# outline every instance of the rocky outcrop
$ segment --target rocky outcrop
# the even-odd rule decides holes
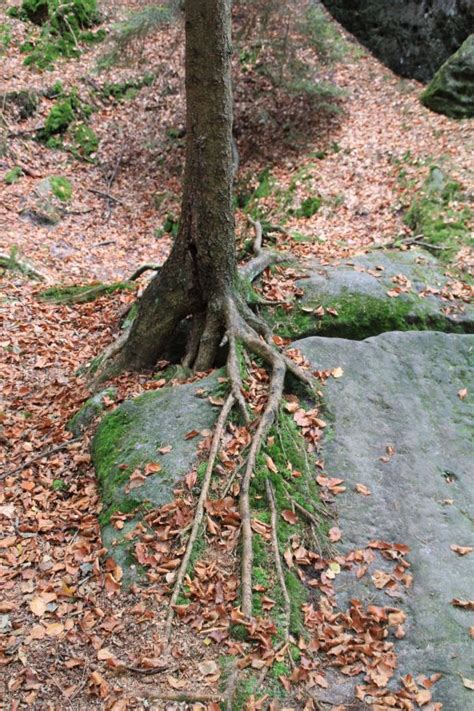
[[[430,81],[436,71],[459,47],[462,43],[474,30],[474,3],[470,0],[378,0],[323,0],[326,7],[337,20],[363,43],[374,55],[395,72],[401,76],[417,79],[424,82]]]
[[[365,574],[356,576],[354,570],[340,572],[335,581],[338,605],[344,610],[351,599],[361,600],[362,605],[395,605],[406,613],[405,637],[396,642],[397,668],[395,676],[441,673],[441,679],[432,689],[434,700],[443,702],[446,711],[467,710],[471,705],[473,692],[466,687],[472,677],[472,640],[468,634],[473,615],[452,601],[472,598],[473,552],[466,554],[472,544],[472,526],[474,507],[472,482],[473,384],[472,374],[474,337],[465,334],[413,333],[388,333],[360,342],[340,339],[312,338],[294,343],[318,370],[342,367],[342,377],[329,379],[325,387],[324,402],[331,426],[321,449],[328,475],[344,479],[345,492],[336,498],[344,551],[363,550],[373,540],[406,544],[410,549],[407,558],[412,586],[381,584],[376,577],[392,577],[394,564],[377,553]],[[358,492],[357,485],[366,487],[364,496]]]
[[[429,109],[453,118],[474,118],[474,33],[465,41],[456,53],[445,62],[434,76],[431,82],[422,94],[420,98],[423,104]]]

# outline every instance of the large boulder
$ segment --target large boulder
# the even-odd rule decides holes
[[[445,290],[448,280],[440,263],[425,250],[414,249],[407,251],[375,251],[330,266],[311,261],[300,265],[300,273],[306,272],[306,277],[296,282],[303,295],[294,302],[291,311],[282,306],[267,307],[266,315],[278,334],[293,339],[311,335],[336,336],[360,340],[386,331],[403,330],[427,330],[472,332],[474,328],[474,307],[459,299],[452,298]]]
[[[99,518],[104,544],[123,570],[126,583],[132,581],[136,574],[136,563],[132,552],[136,541],[127,537],[150,507],[159,507],[173,499],[173,491],[177,484],[197,464],[198,444],[202,439],[202,433],[213,427],[219,410],[212,406],[205,395],[217,388],[217,374],[194,383],[164,388],[146,393],[132,400],[126,401],[112,412],[104,417],[93,439],[92,456],[99,484],[103,508]],[[147,464],[159,465],[158,471],[147,476],[141,485],[133,488],[129,486],[132,473],[138,469],[143,471]],[[112,516],[118,512],[131,515],[119,531],[113,524]]]
[[[474,29],[474,4],[470,0],[322,0],[335,18],[373,52],[375,56],[399,75],[428,82],[444,61],[454,52]]]
[[[439,69],[428,86],[420,96],[421,101],[427,108],[450,117],[460,119],[474,117],[474,34],[471,34],[457,51]]]
[[[309,338],[295,343],[316,369],[343,368],[343,377],[329,379],[325,388],[326,421],[330,422],[322,451],[328,474],[345,480],[346,492],[336,498],[344,550],[364,549],[372,539],[409,545],[410,551],[407,556],[413,580],[411,589],[398,584],[395,599],[376,587],[371,577],[377,569],[391,572],[394,566],[378,555],[367,574],[358,579],[352,570],[337,576],[336,586],[339,606],[345,609],[351,599],[361,600],[363,604],[400,607],[407,612],[406,637],[395,643],[398,663],[396,676],[441,673],[442,677],[433,690],[435,699],[452,711],[472,708],[472,692],[463,685],[463,678],[473,679],[473,642],[469,632],[473,613],[452,604],[454,599],[471,600],[474,553],[459,556],[451,546],[473,546],[474,492],[472,485],[473,449],[474,336],[453,334],[413,333],[388,333],[360,342],[341,339]],[[371,491],[368,496],[356,493],[356,484],[364,484]]]

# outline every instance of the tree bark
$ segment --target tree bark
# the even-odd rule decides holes
[[[187,355],[188,364],[202,370],[211,367],[225,324],[224,306],[237,284],[234,223],[232,205],[233,161],[232,156],[231,25],[231,0],[185,0],[186,57],[186,102],[187,108],[186,161],[179,232],[168,259],[146,289],[140,301],[138,313],[128,337],[118,357],[117,370],[152,368],[168,344],[179,322],[191,316],[197,324],[202,324],[200,338],[196,338],[196,328],[191,329],[193,342]]]

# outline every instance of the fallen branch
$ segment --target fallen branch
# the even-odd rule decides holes
[[[25,260],[19,260],[14,253],[10,254],[0,253],[0,268],[19,272],[38,280],[43,281],[48,281],[48,277],[41,272],[28,262]]]
[[[156,692],[146,687],[136,689],[134,687],[134,694],[138,696],[153,700],[164,701],[170,701],[196,703],[210,703],[214,702],[219,703],[222,701],[222,696],[218,694],[193,692],[184,690],[175,692]]]
[[[10,477],[27,468],[32,464],[41,459],[45,457],[63,450],[73,443],[78,442],[80,438],[75,438],[56,446],[44,450],[39,454],[29,460],[15,469],[10,471],[5,472],[0,475],[0,480]]]
[[[126,207],[125,203],[121,200],[110,194],[110,193],[93,188],[87,188],[87,191],[98,196],[108,200]]]
[[[207,500],[210,482],[223,431],[228,417],[235,401],[234,395],[230,394],[227,399],[222,409],[218,419],[213,437],[208,461],[190,535],[187,544],[186,550],[180,565],[169,605],[169,610],[165,627],[165,640],[169,643],[174,615],[174,607],[180,592],[187,568],[203,517],[205,504]]]

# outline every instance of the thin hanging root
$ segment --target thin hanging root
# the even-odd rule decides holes
[[[242,541],[241,574],[241,608],[244,615],[251,617],[252,613],[252,574],[253,558],[251,518],[249,496],[250,484],[256,464],[257,457],[263,442],[278,413],[279,406],[283,396],[284,383],[286,372],[289,367],[289,359],[285,357],[274,347],[261,338],[252,327],[248,325],[239,312],[233,299],[229,299],[226,304],[226,315],[228,327],[228,333],[239,339],[248,350],[261,357],[272,369],[267,403],[260,420],[251,444],[241,484],[240,497],[240,506]],[[291,370],[307,384],[312,384],[307,375],[296,366],[296,372],[292,365]]]
[[[278,542],[277,529],[277,511],[273,486],[268,478],[266,481],[266,491],[271,513],[272,543],[278,580],[282,591],[284,602],[284,639],[286,643],[289,638],[290,619],[291,611],[291,603],[286,584]]]
[[[240,375],[235,336],[231,333],[228,333],[229,353],[227,363],[227,370],[230,380],[231,390],[238,405],[245,423],[247,426],[249,423],[249,416],[245,401],[242,392],[242,383]]]
[[[241,568],[242,610],[243,614],[249,617],[252,615],[252,569],[253,563],[252,534],[249,495],[250,484],[260,448],[277,414],[283,394],[284,381],[286,370],[285,362],[277,351],[268,347],[268,352],[265,359],[271,363],[272,373],[267,404],[259,423],[251,445],[244,474],[241,485],[240,498],[240,510],[242,530],[242,555]],[[252,350],[256,351],[252,346],[254,339],[245,337],[243,342]]]
[[[227,398],[217,421],[205,474],[200,495],[197,506],[192,528],[187,544],[185,553],[180,565],[175,583],[171,600],[165,628],[165,641],[169,643],[174,615],[174,607],[178,598],[186,572],[186,571],[204,514],[204,509],[208,494],[211,478],[221,439],[227,419],[235,401],[233,394],[230,394]]]

